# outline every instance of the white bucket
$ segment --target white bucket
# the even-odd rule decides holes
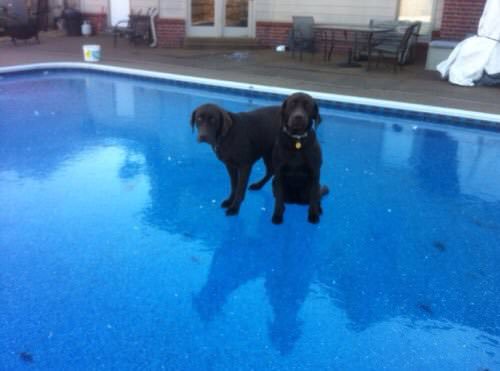
[[[84,59],[87,62],[99,62],[101,57],[101,49],[100,45],[83,45],[83,49]]]

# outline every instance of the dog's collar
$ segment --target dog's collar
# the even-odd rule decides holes
[[[294,146],[296,150],[300,150],[303,146],[301,140],[307,138],[309,134],[310,128],[305,132],[302,134],[293,134],[288,131],[286,127],[287,126],[283,126],[283,131],[286,135],[295,140]]]
[[[294,139],[299,140],[303,139],[307,137],[309,133],[309,130],[302,134],[293,134],[288,131],[286,127],[287,126],[283,126],[283,132],[286,134],[290,137]]]

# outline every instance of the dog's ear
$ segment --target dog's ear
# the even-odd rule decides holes
[[[197,110],[196,109],[192,112],[191,119],[190,123],[191,125],[193,133],[194,131],[196,117],[196,114]]]
[[[286,98],[283,102],[281,106],[280,113],[281,126],[282,125],[284,125],[288,119],[286,111],[288,102],[288,98]]]
[[[315,100],[314,102],[313,117],[312,117],[315,122],[315,127],[317,128],[321,122],[322,121],[321,117],[319,113],[319,107]]]
[[[225,136],[233,125],[233,121],[230,115],[227,111],[223,109],[219,109],[219,110],[221,117],[221,125],[222,123],[221,130],[221,135]]]

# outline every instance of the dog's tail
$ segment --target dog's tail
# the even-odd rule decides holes
[[[329,193],[329,189],[328,186],[324,185],[320,187],[320,196],[322,197],[328,194]]]

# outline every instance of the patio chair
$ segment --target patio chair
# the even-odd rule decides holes
[[[420,22],[414,22],[418,25],[415,26],[414,31],[410,37],[408,49],[408,53],[405,57],[405,62],[408,63],[412,63],[415,61],[417,52],[417,47],[418,39],[422,25],[422,23]]]
[[[288,37],[288,46],[292,53],[292,57],[295,58],[295,52],[298,51],[299,53],[299,59],[302,60],[302,56],[304,51],[311,52],[312,57],[315,52],[314,18],[311,16],[293,16],[293,25]]]
[[[139,13],[137,14],[131,14],[128,20],[124,20],[117,22],[113,28],[112,32],[113,36],[113,44],[115,48],[117,45],[117,38],[122,37],[128,38],[129,42],[133,43],[135,47],[139,41],[143,41],[149,42],[150,36],[150,17],[146,15],[144,16]]]
[[[383,39],[391,38],[394,33],[397,33],[397,31],[387,31],[389,32],[378,33],[374,33],[370,35],[366,33],[363,33],[357,36],[357,48],[354,52],[354,56],[356,60],[366,60],[368,52],[369,45],[374,46],[379,44]],[[370,19],[369,24],[370,27],[383,28],[381,29],[389,28],[394,30],[398,27],[399,23],[397,20],[384,20]]]
[[[383,36],[373,44],[369,44],[368,49],[368,62],[367,69],[370,69],[372,53],[377,53],[376,67],[378,67],[380,60],[390,58],[394,60],[393,68],[395,72],[411,60],[412,54],[412,48],[416,47],[416,42],[420,28],[422,22],[413,22],[405,26],[404,30],[401,34],[401,25],[399,31]]]

